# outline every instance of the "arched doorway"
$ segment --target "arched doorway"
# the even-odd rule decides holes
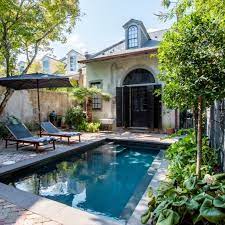
[[[155,79],[151,72],[145,69],[140,69],[133,70],[127,74],[123,82],[123,87],[117,87],[117,97],[116,95],[117,102],[116,104],[117,108],[117,126],[132,127],[144,127],[153,129],[156,128],[161,129],[161,98],[153,94],[157,88],[161,88],[161,85],[157,85],[155,82]]]

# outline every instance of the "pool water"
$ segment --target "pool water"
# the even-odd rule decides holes
[[[9,183],[19,189],[39,195],[58,202],[96,214],[111,217],[117,219],[121,219],[121,216],[126,206],[130,199],[135,193],[135,191],[140,184],[159,151],[155,150],[146,149],[142,147],[131,147],[124,145],[120,145],[112,143],[107,143],[83,154],[71,156],[67,159],[55,163],[51,163],[32,172]]]

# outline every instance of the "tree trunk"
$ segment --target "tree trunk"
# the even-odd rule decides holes
[[[92,122],[93,117],[92,112],[92,98],[88,98],[87,103],[87,112],[86,110],[87,116],[87,120],[88,122]]]
[[[196,108],[193,108],[193,122],[194,128],[195,138],[195,142],[197,145],[197,136],[198,122],[198,112]]]
[[[197,157],[196,174],[199,179],[201,176],[201,168],[202,152],[202,120],[203,104],[203,100],[202,96],[199,96],[198,99],[198,119],[197,136]]]
[[[1,116],[7,103],[10,98],[14,92],[14,90],[9,88],[7,88],[5,93],[4,96],[4,97],[0,104],[0,114]]]

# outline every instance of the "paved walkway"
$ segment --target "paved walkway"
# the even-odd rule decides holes
[[[0,199],[0,225],[7,225],[11,224],[22,225],[55,225],[60,224],[49,219],[32,212],[26,209],[21,208],[4,200],[5,199]],[[134,140],[151,141],[155,141],[168,142],[168,140],[160,140],[166,135],[158,134],[137,133],[125,132],[120,132],[116,133],[84,133],[82,136],[82,142],[87,142],[92,140],[96,140],[102,138],[110,138],[127,139]],[[31,159],[44,154],[49,154],[50,150],[40,153],[35,153],[32,148],[21,149],[16,152],[15,147],[11,146],[6,150],[2,141],[0,144],[0,168],[8,165],[13,164],[20,162],[24,160]],[[56,151],[60,151],[60,149],[68,148],[68,146],[63,144],[57,144]]]
[[[58,225],[60,224],[49,219],[42,216],[36,214],[32,212],[25,209],[20,208],[15,205],[8,202],[2,199],[0,199],[0,225],[9,225],[13,224],[20,225],[34,225],[32,224],[39,225]]]

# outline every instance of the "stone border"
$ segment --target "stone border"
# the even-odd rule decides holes
[[[141,222],[141,216],[145,213],[148,208],[148,203],[149,199],[147,195],[148,195],[148,187],[147,189],[136,207],[133,213],[128,221],[127,225],[143,225]],[[158,167],[157,171],[154,176],[149,185],[153,190],[154,193],[156,193],[157,189],[159,186],[161,181],[165,180],[167,172],[168,164],[168,163],[165,159],[161,159],[161,160],[162,161],[158,160],[155,162],[155,166]],[[164,155],[162,151],[161,153]]]
[[[68,206],[64,204],[54,201],[32,194],[28,192],[22,191],[13,187],[0,183],[0,198],[5,200],[22,208],[26,209],[34,213],[64,225],[69,225],[73,224],[80,225],[117,225],[122,224],[109,218],[105,219],[105,218],[74,208]]]
[[[23,191],[20,190],[2,183],[0,183],[0,198],[1,198],[20,207],[47,218],[59,223],[66,225],[71,225],[71,221],[76,221],[76,225],[85,225],[89,224],[96,225],[120,225],[124,223],[124,221],[118,221],[111,218],[100,216],[83,211],[46,198]],[[6,166],[0,169],[0,179],[10,176],[19,171],[31,166],[35,166],[41,163],[46,163],[50,161],[66,155],[73,154],[75,150],[79,153],[84,152],[91,148],[91,149],[107,141],[129,142],[133,144],[151,144],[156,149],[162,148],[165,149],[167,148],[169,144],[150,141],[143,141],[115,138],[104,138],[97,141],[91,141],[88,143],[81,143],[61,151],[51,152],[47,155],[38,156],[32,159],[25,160],[17,163],[13,165]],[[152,177],[155,172],[159,166],[160,163],[158,162],[162,160],[164,150],[160,150],[160,151],[152,163],[152,164],[148,170],[148,176]],[[139,223],[131,223],[135,215],[138,214],[139,206],[140,202],[143,200],[143,196],[141,200],[138,204],[128,222],[128,224],[133,224],[137,225]],[[147,191],[146,191],[144,195],[145,196]],[[142,213],[144,212],[142,208]]]

